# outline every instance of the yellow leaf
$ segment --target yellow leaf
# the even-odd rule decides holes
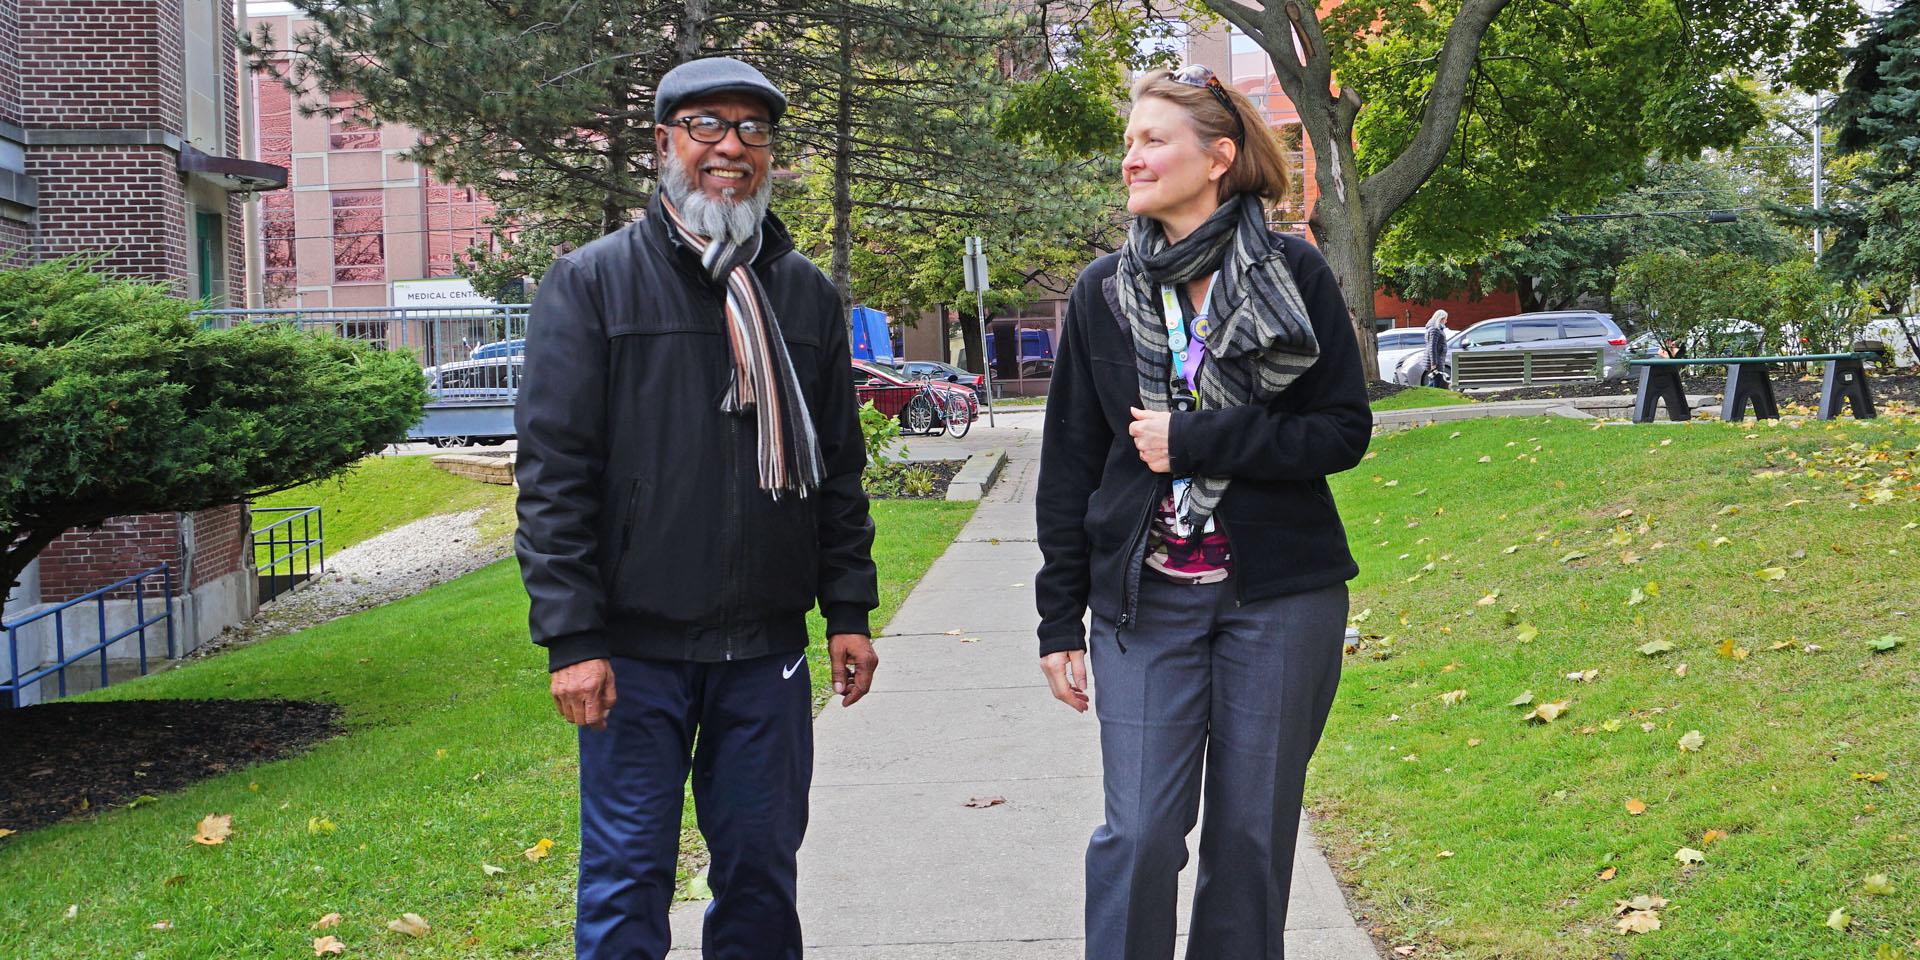
[[[494,876],[502,874],[506,872],[504,868],[496,866],[490,864],[482,863],[483,873],[489,876]]]
[[[1437,853],[1435,857],[1442,859],[1452,858],[1454,855],[1451,850],[1442,850]]]
[[[1857,781],[1876,783],[1884,782],[1888,778],[1888,774],[1884,771],[1870,773],[1866,772],[1854,772],[1853,779]]]
[[[1705,857],[1703,852],[1692,848],[1681,847],[1673,857],[1683,863],[1695,864],[1704,862]]]
[[[1851,923],[1852,919],[1843,908],[1835,908],[1829,915],[1825,922],[1826,926],[1837,931],[1845,931]]]
[[[312,945],[315,957],[344,954],[346,947],[336,936],[328,935],[313,939]]]
[[[199,822],[193,840],[197,843],[208,846],[223,844],[232,832],[232,815],[209,814]]]
[[[0,839],[9,836],[14,835],[17,831],[10,829],[0,828]]]
[[[1439,697],[1442,703],[1448,706],[1453,706],[1458,704],[1466,697],[1467,692],[1464,688],[1442,693]]]
[[[313,929],[328,929],[339,925],[343,919],[341,913],[333,912],[325,915],[311,925]]]
[[[1529,643],[1538,637],[1539,632],[1538,628],[1529,623],[1524,623],[1519,625],[1515,629],[1515,639],[1521,643]]]
[[[1501,591],[1497,588],[1475,601],[1475,606],[1490,606],[1497,602]]]
[[[1702,842],[1703,846],[1709,845],[1719,840],[1725,839],[1728,835],[1726,831],[1715,829],[1708,829],[1702,836]]]
[[[1716,648],[1716,652],[1721,656],[1731,658],[1733,654],[1734,646],[1734,642],[1731,638],[1727,638],[1720,643]]]
[[[1686,752],[1698,752],[1704,744],[1704,736],[1699,730],[1691,730],[1680,738],[1678,742],[1679,749]]]
[[[1784,579],[1786,575],[1786,571],[1784,567],[1768,567],[1755,572],[1754,576],[1766,581],[1776,581]]]
[[[1622,721],[1617,718],[1612,718],[1601,723],[1600,728],[1604,731],[1609,733],[1616,732],[1622,728]]]
[[[522,852],[528,860],[537,862],[548,857],[554,844],[553,840],[546,838],[542,838],[533,846]]]
[[[1570,701],[1545,702],[1538,704],[1524,719],[1536,719],[1544,723],[1550,723],[1562,716],[1568,709]]]
[[[1868,895],[1881,896],[1894,894],[1894,886],[1886,874],[1876,874],[1866,877],[1863,881],[1863,889]]]
[[[1642,814],[1646,811],[1647,807],[1646,803],[1636,798],[1630,798],[1625,801],[1624,805],[1626,810],[1630,816],[1638,816]]]
[[[1650,597],[1656,597],[1660,596],[1660,588],[1657,581],[1649,581],[1645,587],[1646,594]]]
[[[411,937],[418,938],[426,936],[430,931],[430,926],[424,918],[417,914],[409,912],[403,914],[401,918],[388,921],[387,925],[388,929]]]
[[[1609,867],[1602,871],[1597,876],[1597,880],[1604,882],[1612,880],[1617,874],[1617,868]]]
[[[1658,930],[1661,924],[1656,913],[1652,911],[1632,911],[1621,917],[1616,923],[1616,927],[1621,934],[1635,934],[1648,933]]]
[[[1533,700],[1533,692],[1529,690],[1524,692],[1509,702],[1508,706],[1525,706],[1531,704]]]
[[[329,834],[333,833],[337,827],[333,821],[317,817],[310,817],[307,823],[307,829],[310,835]]]

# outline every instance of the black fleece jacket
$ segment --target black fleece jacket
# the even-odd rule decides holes
[[[559,259],[543,278],[529,321],[523,383],[517,402],[519,523],[515,544],[530,602],[531,638],[548,649],[550,669],[611,655],[650,659],[721,661],[798,651],[806,647],[805,615],[818,602],[830,633],[868,633],[868,613],[878,604],[872,524],[860,479],[866,461],[849,358],[848,328],[832,284],[794,246],[776,217],[763,222],[763,250],[751,266],[765,287],[819,436],[827,479],[811,495],[772,497],[756,484],[756,423],[719,409],[733,372],[721,305],[724,293],[654,209],[645,218]]]
[[[1359,464],[1368,446],[1372,422],[1358,346],[1339,287],[1321,254],[1304,239],[1279,234],[1321,349],[1317,362],[1269,403],[1173,414],[1168,445],[1173,475],[1226,475],[1233,481],[1215,514],[1230,543],[1235,594],[1241,603],[1305,591],[1349,580],[1358,573],[1325,477]],[[1043,564],[1036,580],[1041,655],[1085,648],[1083,616],[1088,608],[1126,628],[1133,620],[1150,510],[1167,489],[1169,475],[1148,471],[1129,436],[1130,408],[1140,404],[1132,334],[1117,309],[1113,288],[1118,254],[1095,260],[1073,286],[1047,403],[1037,509]]]

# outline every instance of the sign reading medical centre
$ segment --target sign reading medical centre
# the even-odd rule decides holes
[[[476,292],[469,280],[462,278],[443,278],[439,279],[397,280],[392,282],[392,306],[411,308],[448,308],[494,306],[495,301]]]

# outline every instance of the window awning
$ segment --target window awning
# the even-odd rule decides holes
[[[288,170],[284,167],[263,162],[209,154],[189,144],[183,144],[178,157],[178,168],[180,172],[229,192],[262,192],[283,189],[288,185]]]

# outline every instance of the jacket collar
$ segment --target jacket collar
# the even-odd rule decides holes
[[[637,225],[650,246],[688,276],[703,283],[714,284],[706,275],[698,255],[684,243],[671,224],[661,204],[660,194],[657,190],[648,204],[642,219]],[[777,216],[769,212],[761,222],[762,240],[761,248],[753,263],[755,270],[764,272],[780,259],[795,250],[791,233]]]

